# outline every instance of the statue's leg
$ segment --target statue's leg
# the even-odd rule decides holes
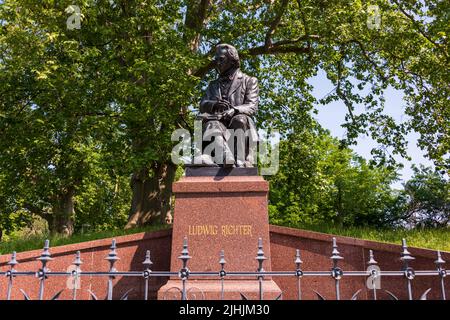
[[[204,126],[203,141],[203,156],[209,159],[214,159],[215,164],[227,166],[231,166],[235,163],[233,155],[233,152],[229,149],[226,138],[227,134],[226,130],[227,130],[226,126],[222,123],[218,121],[210,121]]]
[[[241,167],[245,166],[245,162],[247,153],[248,153],[246,132],[249,128],[249,124],[248,119],[246,115],[238,114],[231,119],[229,126],[229,128],[234,130],[234,135],[230,139],[234,145],[234,148],[233,148],[236,161],[236,166]],[[234,140],[236,137],[236,143],[234,144]]]
[[[248,143],[248,147],[246,155],[246,167],[253,167],[257,165],[256,161],[257,157],[259,138],[254,123],[251,118],[248,118],[250,123],[249,124],[249,128],[247,132],[246,133]]]

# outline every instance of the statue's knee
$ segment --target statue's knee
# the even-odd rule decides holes
[[[248,123],[247,117],[246,116],[238,115],[234,117],[233,117],[230,124],[231,127],[236,129],[239,128],[245,129],[247,127]]]

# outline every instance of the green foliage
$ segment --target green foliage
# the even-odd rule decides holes
[[[413,178],[406,183],[404,192],[408,198],[408,208],[405,210],[403,219],[410,225],[417,225],[423,227],[440,227],[447,228],[450,224],[450,183],[449,179],[444,177],[444,172],[434,171],[427,167],[421,166],[419,167],[413,166],[414,174]]]
[[[273,223],[286,223],[290,224],[328,222],[340,225],[361,225],[383,226],[387,225],[392,217],[397,215],[402,208],[396,208],[397,194],[390,188],[390,184],[397,179],[396,171],[387,167],[373,167],[367,164],[365,160],[357,156],[349,149],[330,136],[328,132],[319,129],[314,131],[295,133],[289,135],[286,141],[282,141],[280,145],[280,170],[278,174],[270,178],[270,218]]]
[[[14,230],[29,218],[15,219],[19,212],[40,215],[50,222],[63,215],[75,222],[75,229],[88,222],[99,229],[123,225],[131,195],[126,183],[132,174],[147,168],[153,174],[154,164],[167,162],[172,148],[171,133],[177,127],[192,127],[193,114],[190,110],[197,105],[205,81],[213,77],[210,57],[215,44],[225,42],[235,45],[241,53],[243,71],[258,77],[261,88],[261,110],[257,120],[260,126],[279,129],[286,140],[281,149],[296,148],[301,160],[284,158],[283,172],[272,180],[279,190],[273,190],[272,218],[277,220],[275,209],[286,211],[292,220],[310,221],[331,219],[340,223],[380,223],[380,211],[397,197],[385,189],[393,178],[388,169],[373,169],[362,160],[354,157],[344,146],[354,143],[359,134],[369,134],[383,147],[372,151],[378,164],[393,163],[386,147],[393,147],[393,153],[407,157],[405,137],[412,129],[420,133],[420,145],[441,169],[449,170],[450,131],[448,34],[449,30],[448,0],[406,1],[375,0],[370,3],[380,5],[383,25],[378,29],[367,28],[367,3],[357,0],[268,1],[264,0],[226,1],[159,0],[77,1],[82,13],[81,29],[68,30],[66,26],[68,15],[65,10],[73,1],[3,0],[0,6],[0,197],[1,229]],[[338,145],[325,139],[309,153],[307,146],[297,147],[297,141],[311,142],[312,114],[317,101],[325,105],[340,98],[347,106],[346,124],[347,138]],[[399,124],[383,113],[384,103],[383,92],[390,86],[405,92],[407,120]],[[320,101],[312,96],[307,80],[315,75],[322,69],[335,86],[335,90]],[[359,186],[368,202],[357,200],[350,190]],[[330,154],[321,159],[323,150],[332,145]],[[297,195],[294,188],[299,186],[306,201]],[[291,175],[296,179],[287,187],[283,185]]]
[[[270,177],[270,195],[269,216],[272,223],[292,226],[305,225],[326,224],[344,227],[366,226],[385,228],[407,228],[440,227],[448,230],[450,218],[450,181],[445,176],[445,172],[421,166],[420,168],[413,166],[414,176],[405,183],[403,190],[395,190],[390,186],[398,179],[396,169],[388,166],[372,166],[328,134],[319,128],[308,132],[293,133],[280,143],[280,170],[277,175]]]
[[[114,176],[110,176],[104,173],[103,175],[90,176],[88,181],[82,185],[75,199],[75,209],[77,214],[76,219],[75,230],[79,231],[85,227],[91,230],[99,231],[102,230],[111,230],[124,227],[128,219],[129,203],[131,196],[131,191],[129,187],[129,178],[126,176]]]
[[[2,237],[2,241],[8,241],[12,239],[22,239],[42,236],[49,233],[48,224],[46,220],[40,217],[35,215],[31,215],[27,213],[24,213],[24,216],[28,218],[25,225],[19,226],[14,231],[10,230],[7,234]]]

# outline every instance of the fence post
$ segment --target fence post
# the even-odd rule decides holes
[[[226,275],[226,272],[224,267],[226,263],[224,252],[224,250],[221,250],[220,253],[220,257],[219,264],[221,265],[221,269],[219,273],[219,274],[221,278],[221,300],[224,300],[224,279]]]
[[[144,272],[145,286],[144,291],[145,289],[144,296],[144,300],[148,300],[148,294],[149,280],[151,273],[151,267],[153,263],[151,260],[150,250],[147,250],[146,253],[145,259],[143,263],[144,267]]]
[[[113,294],[113,281],[116,277],[112,274],[118,271],[117,270],[114,266],[115,262],[120,259],[117,255],[116,248],[116,241],[117,240],[113,239],[112,244],[110,248],[111,249],[108,255],[105,259],[106,260],[110,263],[110,268],[109,273],[110,273],[108,281],[108,289],[107,298],[108,300],[112,300]]]
[[[300,254],[300,250],[298,249],[296,249],[295,263],[296,267],[297,285],[298,296],[298,300],[301,300],[301,279],[303,275],[303,271],[301,269],[301,265],[303,262],[301,259]]]
[[[338,264],[339,260],[343,260],[344,258],[340,256],[340,254],[337,248],[336,239],[337,238],[333,237],[332,242],[333,249],[332,251],[332,255],[330,258],[333,262],[333,266],[331,272],[332,276],[335,280],[336,299],[340,301],[340,290],[339,285],[341,277],[342,279],[343,273],[342,269],[338,267]]]
[[[179,273],[179,277],[181,278],[182,282],[182,300],[187,300],[186,287],[186,281],[188,280],[189,274],[189,269],[187,268],[187,264],[191,256],[189,256],[188,246],[187,237],[185,237],[183,243],[183,249],[180,256],[179,255],[178,259],[182,260],[182,267]]]
[[[263,243],[262,238],[260,238],[258,240],[258,246],[257,257],[255,258],[258,262],[258,273],[264,272],[263,265],[264,261],[268,259],[264,255],[263,247]],[[263,279],[264,277],[260,274],[259,276],[258,274],[259,288],[259,299],[263,301]]]
[[[410,252],[407,249],[406,239],[402,238],[402,245],[403,251],[402,251],[400,260],[403,262],[403,267],[404,275],[407,280],[408,299],[413,301],[412,292],[412,286],[411,282],[414,278],[415,276],[415,272],[413,268],[409,267],[409,262],[415,259],[415,258],[411,256]]]
[[[36,259],[42,262],[42,268],[38,271],[37,275],[40,280],[39,293],[39,300],[42,300],[44,296],[44,291],[45,281],[47,277],[46,273],[50,270],[46,267],[46,266],[49,261],[53,260],[49,251],[49,240],[45,240],[43,251],[41,254],[41,256]]]
[[[371,273],[370,278],[371,276],[371,280],[373,292],[373,300],[377,300],[376,285],[376,279],[377,279],[379,275],[377,270],[375,268],[371,268],[373,269],[370,269]],[[378,262],[374,259],[373,251],[371,250],[369,250],[369,260],[367,263],[369,266],[369,268],[373,266],[376,267],[377,267]]]
[[[16,252],[14,251],[8,264],[10,266],[10,270],[7,273],[8,280],[7,295],[7,300],[10,300],[11,296],[11,292],[12,290],[15,267],[18,263],[16,259]]]
[[[73,300],[76,300],[77,298],[77,291],[78,287],[77,287],[80,276],[81,269],[80,268],[81,264],[83,264],[81,257],[80,251],[78,251],[77,250],[75,259],[73,262],[74,267],[75,265],[75,270],[72,271],[73,281]]]
[[[446,296],[445,289],[444,279],[446,276],[446,271],[443,267],[443,266],[445,263],[441,256],[441,253],[438,249],[437,254],[437,259],[434,263],[436,264],[437,269],[439,273],[440,278],[441,290],[441,294],[442,300],[446,300]]]

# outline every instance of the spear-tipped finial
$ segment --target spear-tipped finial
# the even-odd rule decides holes
[[[53,260],[51,257],[51,252],[50,254],[49,247],[50,243],[48,239],[46,241],[45,239],[44,247],[40,257],[39,257],[36,259],[40,261],[45,265],[49,261]]]
[[[403,251],[402,254],[405,255],[410,255],[410,253],[407,249],[407,245],[406,240],[405,238],[402,238],[402,247]]]
[[[376,265],[378,264],[376,260],[374,259],[374,255],[372,250],[369,250],[369,261],[366,263],[369,265]]]
[[[329,258],[335,261],[344,259],[341,255],[340,257],[340,252],[338,250],[337,242],[335,237],[333,237],[332,240],[332,248],[333,246],[332,252],[332,256]]]
[[[17,260],[16,259],[16,252],[15,250],[12,254],[10,261],[7,263],[11,268],[11,269],[15,268],[13,267],[18,264]]]
[[[223,268],[226,263],[224,252],[224,250],[221,250],[220,253],[220,258],[219,263],[222,267]]]
[[[258,262],[258,271],[264,271],[263,266],[264,261],[267,260],[267,257],[265,257],[263,249],[263,243],[262,238],[259,238],[258,241],[258,249],[256,258],[255,258]]]
[[[113,239],[112,242],[110,249],[110,251],[105,259],[106,261],[107,259],[110,264],[110,272],[115,272],[116,270],[114,267],[115,262],[120,259],[117,254],[116,250],[117,248],[115,239]]]
[[[110,249],[110,251],[107,258],[104,258],[107,260],[111,262],[112,261],[116,261],[120,259],[117,255],[116,248],[117,250],[116,241],[117,240],[113,239],[112,242]]]
[[[184,257],[189,256],[188,245],[188,241],[187,237],[184,237],[183,242],[183,248],[181,252],[181,256],[179,257],[183,256]]]
[[[181,252],[181,255],[177,258],[183,261],[183,263],[187,263],[188,260],[192,258],[191,257],[189,254],[188,247],[188,241],[187,237],[184,237],[183,244],[183,248]]]
[[[402,251],[400,260],[401,260],[406,263],[409,263],[407,262],[415,259],[408,250],[408,249],[405,237],[404,239],[403,237],[402,242]]]
[[[73,261],[73,265],[75,265],[78,269],[83,263],[81,259],[81,255],[80,251],[77,251],[76,254],[75,260]]]
[[[178,258],[182,261],[182,267],[180,270],[179,275],[180,277],[183,281],[182,300],[186,300],[186,293],[184,281],[188,279],[189,275],[189,270],[187,267],[188,262],[191,257],[189,254],[187,237],[185,237],[183,241],[183,248],[181,254]]]
[[[298,270],[303,262],[301,259],[300,250],[298,249],[296,249],[295,263],[297,267]]]
[[[220,255],[219,264],[221,265],[221,269],[219,273],[219,274],[222,279],[226,276],[225,265],[227,263],[225,259],[224,249],[220,251]],[[222,300],[223,298],[223,288],[222,289]],[[223,282],[222,281],[222,285],[223,287]]]
[[[438,268],[442,267],[442,265],[446,263],[442,258],[440,250],[438,250],[437,253],[437,260],[434,261],[434,262],[437,266]]]
[[[144,262],[142,264],[147,268],[145,269],[150,269],[153,264],[153,262],[151,260],[151,254],[150,250],[147,250],[146,253]]]
[[[261,239],[260,237],[258,240],[258,248],[256,260],[261,261],[263,261],[267,259],[268,258],[264,256],[263,245],[262,237]]]

